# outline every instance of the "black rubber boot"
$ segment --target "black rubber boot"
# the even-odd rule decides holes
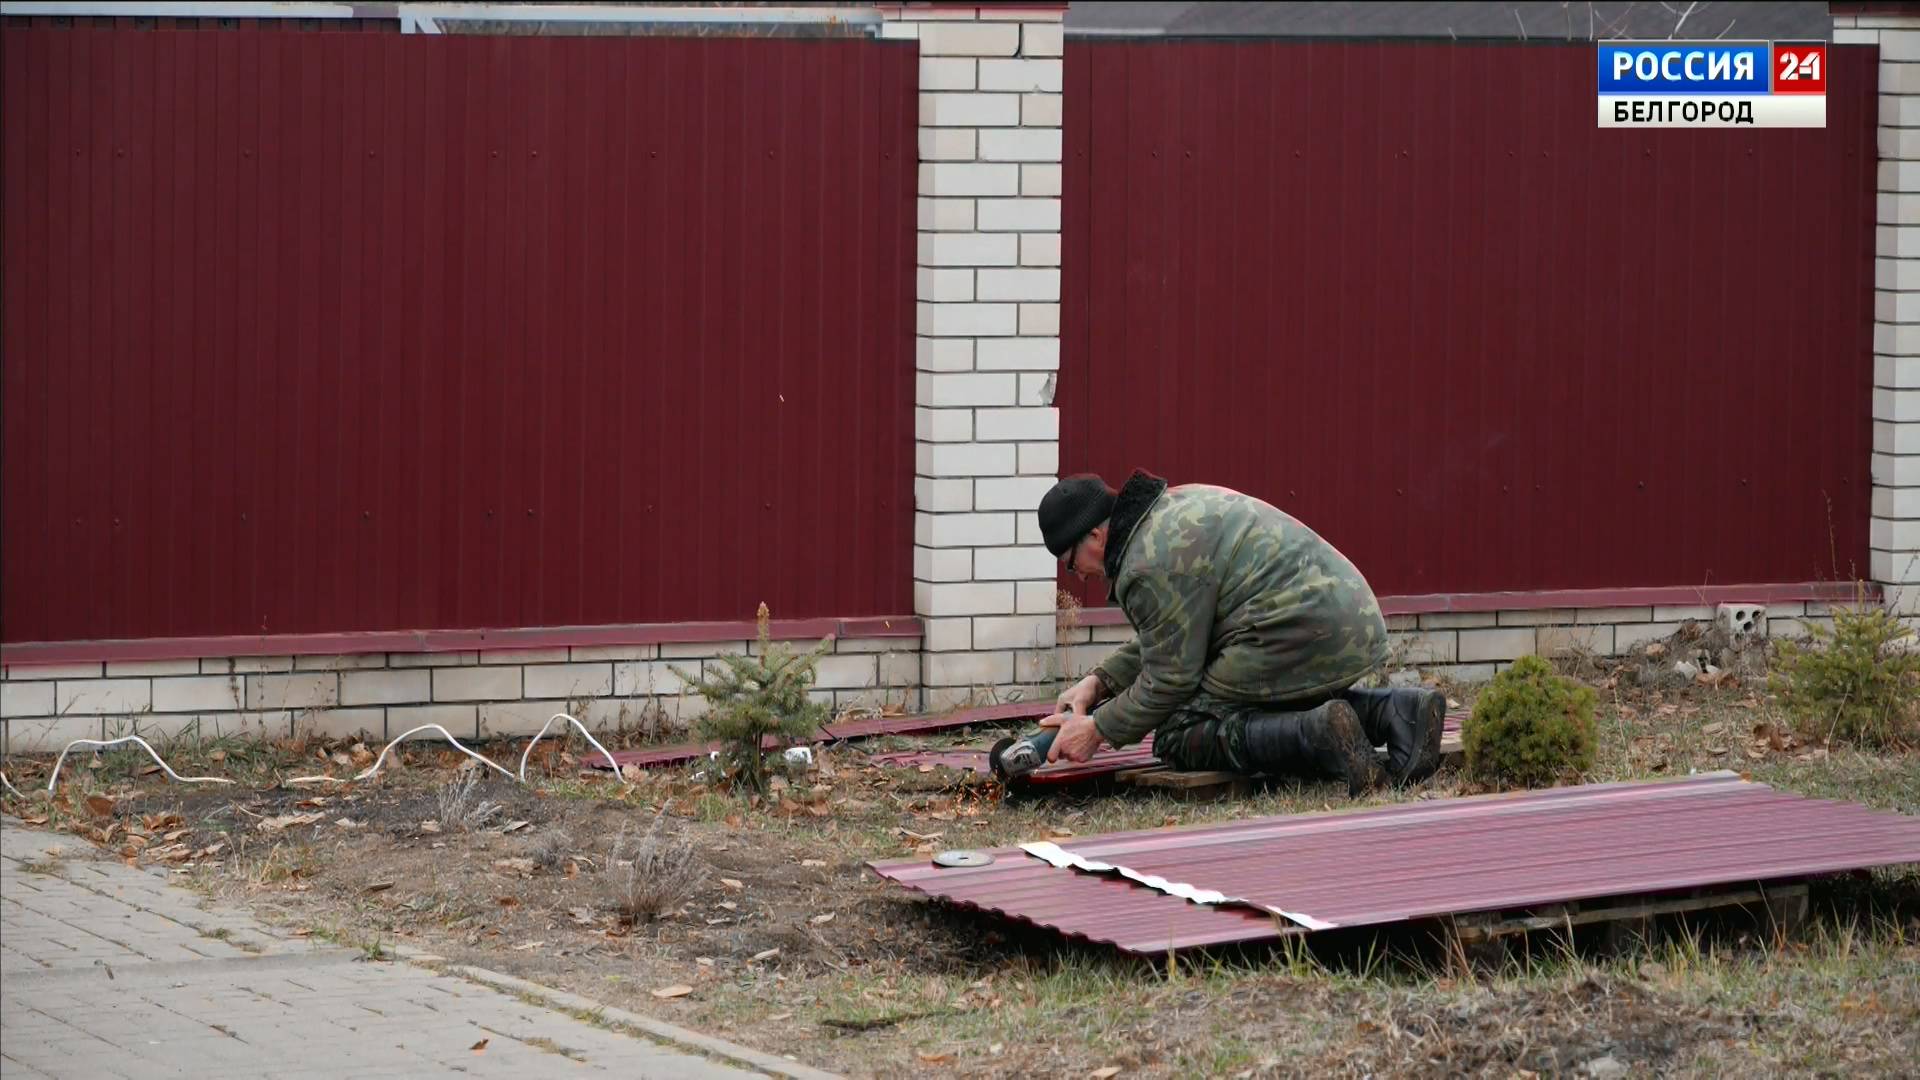
[[[1376,787],[1380,778],[1372,747],[1351,704],[1337,698],[1306,712],[1256,714],[1246,724],[1246,749],[1249,767],[1255,770],[1336,777],[1348,781],[1350,797],[1358,797]]]
[[[1418,688],[1396,689],[1350,689],[1341,696],[1355,709],[1370,744],[1388,749],[1388,774],[1395,784],[1419,782],[1438,769],[1446,705],[1445,696],[1435,691]]]

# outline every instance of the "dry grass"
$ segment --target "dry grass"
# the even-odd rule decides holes
[[[437,798],[437,820],[443,829],[453,832],[469,832],[483,827],[501,813],[504,808],[498,803],[482,799],[477,796],[483,768],[476,764],[462,769],[460,775],[440,788]]]
[[[675,911],[692,899],[709,877],[708,868],[689,842],[680,835],[663,833],[664,812],[655,816],[646,833],[631,838],[625,825],[609,849],[609,870],[615,882],[617,911],[629,919],[650,920]]]

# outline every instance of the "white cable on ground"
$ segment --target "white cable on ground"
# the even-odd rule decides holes
[[[324,776],[289,778],[286,783],[328,782],[337,783],[347,783],[369,778],[381,768],[392,748],[419,731],[435,730],[459,751],[493,769],[500,772],[510,780],[515,780],[514,775],[488,758],[464,746],[443,727],[437,724],[428,724],[414,728],[389,741],[371,767],[346,780]]]
[[[553,715],[527,745],[521,759],[518,778],[524,785],[526,781],[525,770],[532,748],[557,720],[567,720],[607,759],[616,779],[623,779],[620,767],[612,756],[578,720],[567,714],[561,713]]]
[[[176,773],[146,741],[138,736],[126,736],[110,740],[77,739],[67,744],[59,756],[46,789],[49,795],[54,791],[59,773],[66,757],[73,747],[84,744],[99,748],[104,748],[130,742],[135,743],[147,751],[152,758],[173,780],[183,783],[207,783],[234,784],[234,780],[214,777],[183,777]]]
[[[0,770],[0,784],[4,785],[6,790],[10,792],[17,798],[26,798],[22,792],[14,786],[6,776],[5,772]]]

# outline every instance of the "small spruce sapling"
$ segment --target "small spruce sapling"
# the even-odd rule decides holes
[[[830,634],[814,649],[801,655],[770,639],[770,614],[765,602],[757,610],[758,656],[724,655],[710,674],[695,675],[672,665],[671,670],[708,703],[708,709],[696,725],[705,738],[723,743],[720,753],[723,772],[745,791],[756,794],[765,792],[768,778],[762,744],[768,735],[785,742],[809,739],[827,719],[828,707],[808,697],[816,676],[818,659],[832,648],[834,637]]]

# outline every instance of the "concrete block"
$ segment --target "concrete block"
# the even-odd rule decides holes
[[[1896,292],[1920,290],[1920,260],[1882,257],[1875,260],[1875,289]],[[1920,129],[1901,129],[1909,131],[1920,137]],[[1899,196],[1881,195],[1882,199],[1898,198]]]
[[[1920,32],[1910,28],[1889,28],[1880,28],[1880,57],[1883,62],[1913,61],[1920,60]]]
[[[465,651],[452,652],[402,653],[389,654],[389,666],[395,668],[424,668],[477,665],[479,661],[479,652]]]
[[[916,337],[916,370],[923,372],[965,372],[973,369],[975,341],[963,338],[938,338]]]
[[[1920,430],[1920,389],[1898,390],[1887,388],[1876,388],[1873,392],[1873,418],[1877,421],[1915,425],[1915,430]],[[1920,294],[1913,294],[1919,299]]]
[[[1054,479],[1050,477],[1011,477],[1000,479],[983,479],[975,482],[975,504],[982,511],[1006,510],[1027,514],[1036,514],[1041,497],[1053,486]]]
[[[371,742],[384,741],[386,737],[386,711],[380,708],[359,709],[329,709],[299,712],[294,715],[291,722],[293,735],[297,738],[303,735],[326,740],[360,739]]]
[[[1880,323],[1911,323],[1920,322],[1920,293],[1906,292],[1882,289],[1875,292],[1874,318]],[[1910,260],[1901,259],[1895,261],[1906,262]]]
[[[1873,453],[1870,458],[1870,476],[1873,483],[1877,486],[1899,489],[1920,487],[1920,455],[1897,455],[1882,453]]]
[[[443,705],[396,706],[386,709],[387,738],[395,739],[412,729],[429,724],[437,724],[456,738],[465,739],[477,738],[478,729],[478,707],[474,705]],[[414,737],[426,744],[434,740],[433,734],[424,732]]]
[[[1044,266],[1057,267],[1061,265],[1061,239],[1058,233],[1030,233],[1020,235],[1019,262],[1021,266]],[[1037,168],[1034,166],[1026,166],[1022,168]]]
[[[97,716],[69,716],[56,717],[10,718],[0,722],[0,728],[4,728],[5,752],[9,754],[56,754],[76,739],[102,739],[104,730],[103,721]]]
[[[56,713],[56,683],[52,681],[38,682],[9,681],[0,684],[0,718],[51,716]]]
[[[286,675],[254,675],[245,677],[247,709],[252,710],[266,710],[328,708],[339,705],[339,675],[332,673],[307,673]]]
[[[1433,631],[1409,633],[1395,633],[1390,630],[1390,635],[1399,651],[1399,656],[1405,663],[1419,665],[1454,662],[1459,659],[1457,631]]]
[[[1711,622],[1715,615],[1715,607],[1703,605],[1664,605],[1654,607],[1653,620],[1659,622],[1679,622],[1690,621]]]
[[[972,512],[959,514],[915,513],[915,543],[930,548],[972,548],[1009,545],[1015,541],[1015,515],[1009,513]]]
[[[978,200],[976,216],[977,228],[984,233],[1014,231],[1041,232],[1059,232],[1061,227],[1061,200],[1056,198],[1019,198],[1005,199],[983,198]],[[1058,300],[1056,296],[1051,298],[1042,297],[1020,298],[1039,300]]]
[[[918,511],[939,513],[971,511],[973,504],[973,480],[969,478],[937,478],[918,476],[915,480],[915,507]]]
[[[104,664],[96,662],[69,664],[15,664],[5,670],[5,678],[9,680],[43,681],[67,678],[72,679],[99,678],[102,674]]]
[[[1920,225],[1920,194],[1886,193],[1876,193],[1876,222],[1882,225]],[[1882,129],[1906,131],[1915,129]]]
[[[975,198],[980,197],[1011,197],[1018,194],[1020,165],[1012,163],[925,162],[920,165],[918,194],[922,196]],[[925,256],[924,237],[923,242],[921,264],[930,262]]]
[[[924,92],[919,95],[919,122],[922,127],[1012,128],[1020,123],[1020,98],[1016,93],[945,92]]]
[[[1473,663],[1436,666],[1428,670],[1427,674],[1444,677],[1458,684],[1467,685],[1480,684],[1489,682],[1497,675],[1498,665],[1491,663]]]
[[[522,697],[522,668],[515,666],[452,668],[433,669],[433,700],[437,702],[451,702],[518,699]]]
[[[985,269],[961,272],[977,274],[978,299],[985,301],[1059,301],[1061,293],[1060,270],[1052,268],[1031,268],[1027,269]],[[1017,339],[1020,340],[1058,341],[1054,339]]]
[[[293,658],[289,656],[251,656],[228,658],[202,658],[200,671],[205,674],[252,674],[289,672],[293,671]]]
[[[1908,357],[1920,356],[1920,325],[1908,324],[1876,324],[1874,328],[1874,350],[1877,355]],[[1920,123],[1920,115],[1916,115],[1916,121]]]
[[[921,475],[956,476],[1011,476],[1017,472],[1016,450],[1012,444],[983,444],[979,443],[951,444],[917,443],[916,448],[916,471]]]
[[[1000,686],[1014,682],[1014,659],[1012,651],[991,652],[930,653],[923,656],[923,677],[927,686]]]
[[[1770,619],[1768,623],[1768,634],[1773,637],[1802,640],[1811,637],[1809,627],[1817,625],[1829,630],[1833,628],[1833,620],[1829,617],[1803,617],[1799,618],[1782,618]]]
[[[921,196],[916,199],[918,229],[923,232],[971,232],[975,226],[975,200],[968,198]],[[937,299],[928,295],[925,289],[921,289],[917,297],[922,300]]]
[[[1041,581],[1021,581],[1016,583],[1016,602],[1015,613],[1024,615],[1043,614],[1055,615],[1058,608],[1058,588],[1055,580]]]
[[[983,442],[1057,440],[1059,433],[1059,416],[1056,407],[1037,408],[981,409],[974,412],[975,438]]]
[[[564,700],[603,697],[613,694],[612,664],[608,663],[568,663],[547,665],[529,665],[523,669],[524,695],[530,698],[555,698]]]
[[[945,408],[939,409],[916,407],[915,412],[915,438],[922,442],[949,442],[960,443],[973,441],[973,411],[965,408]]]
[[[1044,615],[1005,617],[981,617],[973,620],[973,648],[977,650],[1021,649],[1051,649],[1054,645],[1056,618]]]
[[[931,583],[927,582],[914,582],[915,613],[924,616],[949,617],[967,615],[1006,615],[1015,613],[1014,582]]]
[[[1122,644],[1133,639],[1135,635],[1134,629],[1126,623],[1096,626],[1091,628],[1091,640],[1096,643],[1103,643],[1115,645]]]
[[[152,689],[152,708],[156,713],[196,713],[226,711],[240,711],[248,707],[243,676],[200,676],[154,679]]]
[[[699,661],[684,659],[618,663],[614,664],[615,694],[622,697],[677,695],[688,692],[684,680],[672,669],[676,666],[690,673],[699,671]]]
[[[1614,624],[1640,622],[1646,622],[1652,619],[1652,606],[1640,607],[1586,608],[1578,609],[1574,621],[1579,624]]]
[[[916,545],[914,551],[915,566],[914,579],[933,582],[968,581],[973,579],[972,566],[972,549],[968,547],[951,548]]]
[[[966,650],[972,647],[972,618],[932,618],[925,620],[924,649],[929,652],[941,652]]]
[[[124,677],[144,677],[174,675],[193,675],[199,673],[199,659],[175,659],[173,660],[107,662],[105,674],[107,678]]]
[[[347,706],[402,704],[423,704],[433,701],[431,669],[413,669],[342,673],[340,704]]]
[[[922,93],[934,91],[971,91],[978,86],[978,61],[971,57],[930,57],[921,58],[919,73],[919,89]]]
[[[386,653],[363,653],[356,654],[314,655],[298,656],[294,658],[294,671],[338,671],[383,669],[388,666]]]
[[[1039,23],[1030,22],[1023,25],[1019,53],[1022,57],[1058,57],[1063,55],[1064,37],[1063,27],[1059,24]]]
[[[737,640],[722,642],[677,642],[661,643],[658,655],[663,659],[700,659],[728,654],[739,655],[749,655],[752,643],[746,640]]]
[[[917,268],[916,275],[917,280],[916,295],[918,300],[946,303],[959,302],[971,302],[977,299],[975,287],[975,270],[971,268],[924,268]]]
[[[1872,518],[1870,522],[1870,548],[1897,553],[1920,551],[1920,520],[1904,520]]]
[[[1051,406],[1053,401],[1056,373],[1030,373],[1020,375],[1017,403],[1023,406]]]
[[[575,662],[620,661],[651,659],[658,656],[658,646],[654,644],[637,645],[577,647],[570,648],[570,659]]]
[[[1036,163],[1057,165],[1063,158],[1062,128],[1033,128],[986,129],[979,133],[977,157],[982,161]],[[1052,230],[1059,230],[1057,209],[1053,216]],[[1044,225],[1029,226],[1038,229],[1049,228]]]
[[[1419,615],[1420,628],[1427,630],[1466,629],[1489,628],[1498,625],[1497,612],[1478,612],[1452,613],[1428,613]]]
[[[914,650],[903,650],[878,654],[878,684],[885,687],[918,687],[921,680],[921,657],[919,652]]]
[[[1677,632],[1683,624],[1678,622],[1650,622],[1615,625],[1615,647],[1617,655],[1624,655],[1641,645],[1653,641],[1663,641]]]
[[[92,680],[58,680],[56,686],[56,712],[65,715],[101,715],[111,713],[131,713],[147,711],[151,706],[151,679]]]
[[[1051,481],[1057,478],[1059,471],[1059,445],[1057,441],[1019,443],[1017,462],[1019,474],[1044,476]]]
[[[1060,305],[1056,303],[1024,303],[1020,305],[1019,333],[1024,336],[1057,336],[1060,331]]]
[[[1569,624],[1574,621],[1574,609],[1562,608],[1563,609],[1506,610],[1498,612],[1498,626],[1536,626]]]
[[[1886,93],[1878,96],[1878,123],[1882,125],[1912,127],[1920,124],[1920,95]]]
[[[1567,656],[1583,654],[1605,657],[1614,655],[1616,646],[1615,627],[1611,625],[1589,625],[1574,627],[1556,626],[1542,627],[1537,630],[1535,651],[1545,657]]]
[[[974,579],[979,581],[1057,579],[1058,564],[1044,547],[1002,547],[977,549],[974,553]]]
[[[1022,53],[1021,25],[1016,23],[941,22],[922,26],[920,34],[921,56],[946,56],[1007,57]],[[1061,29],[1055,25],[1056,34]]]
[[[923,336],[980,337],[993,336],[1012,336],[1017,330],[1017,306],[1009,303],[952,303],[918,302],[916,306],[916,331]]]
[[[1511,660],[1533,653],[1536,647],[1536,635],[1534,627],[1458,631],[1457,656],[1463,662]]]
[[[1060,93],[1063,89],[1063,60],[1051,58],[1021,58],[1017,59],[987,59],[978,61],[978,87],[985,91],[1011,91],[1025,93]]]
[[[1878,518],[1901,519],[1920,519],[1920,488],[1906,488],[1874,487],[1871,498],[1871,516]]]
[[[916,404],[942,408],[1012,406],[1017,402],[1017,381],[1011,374],[996,373],[920,373],[916,375]]]
[[[479,658],[481,665],[496,665],[550,663],[566,662],[569,658],[567,648],[543,648],[534,649],[487,650],[480,652]]]
[[[277,710],[205,713],[199,715],[199,737],[204,740],[215,740],[228,738],[254,740],[288,738],[292,733],[292,721],[298,710],[281,709]]]
[[[817,664],[814,687],[818,689],[834,690],[871,688],[878,683],[878,659],[872,654],[853,654],[822,657]]]
[[[1021,119],[1023,127],[1059,127],[1063,125],[1064,95],[1049,93],[1023,94],[1021,104]]]
[[[530,737],[540,731],[543,726],[557,714],[569,713],[570,701],[563,699],[549,699],[488,703],[477,706],[477,738],[501,738]],[[549,735],[558,735],[562,727],[571,732],[571,726],[561,721]],[[589,753],[591,747],[584,747]]]
[[[1006,338],[983,339],[975,343],[974,364],[979,371],[1032,371],[1053,372],[1058,370],[1060,359],[1060,341],[1058,337],[1014,337]]]

